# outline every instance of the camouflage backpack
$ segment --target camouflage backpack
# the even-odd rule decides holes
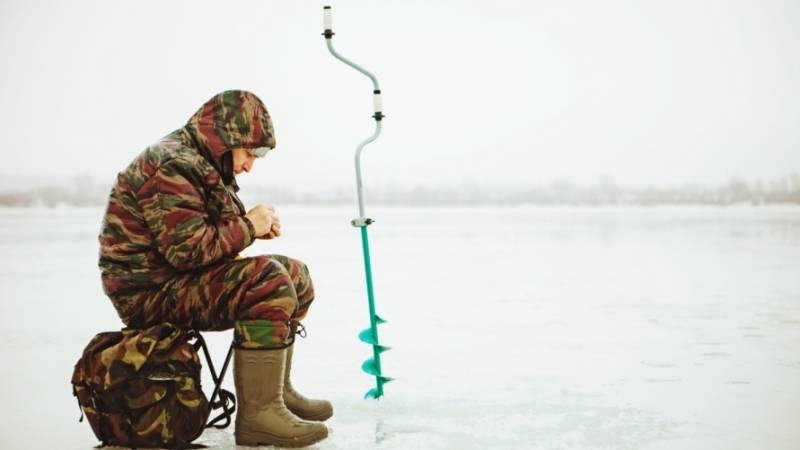
[[[73,392],[94,433],[103,444],[132,447],[160,447],[185,448],[202,433],[209,414],[208,401],[200,386],[201,363],[197,353],[189,341],[190,335],[168,322],[148,329],[100,333],[90,341],[76,365],[72,378]]]

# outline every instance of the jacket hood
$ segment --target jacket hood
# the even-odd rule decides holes
[[[251,92],[240,90],[229,90],[216,95],[206,102],[189,120],[185,128],[206,158],[211,158],[214,165],[221,170],[224,179],[233,179],[233,174],[230,165],[230,150],[239,147],[245,148],[276,147],[272,122],[267,110],[262,101]]]

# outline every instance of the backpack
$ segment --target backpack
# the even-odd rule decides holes
[[[185,448],[202,433],[209,414],[209,404],[200,384],[201,364],[196,350],[189,342],[190,334],[168,322],[142,330],[126,330],[97,334],[89,343],[75,366],[71,382],[80,407],[91,426],[94,433],[104,446]]]

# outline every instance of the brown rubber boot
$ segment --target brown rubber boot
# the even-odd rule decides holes
[[[238,401],[235,428],[235,436],[236,444],[249,446],[270,445],[285,447],[298,447],[310,445],[327,437],[328,429],[323,423],[300,420],[285,407],[283,396],[286,349],[266,350],[250,350],[236,349],[234,353],[234,380]]]
[[[302,419],[314,421],[324,421],[331,417],[333,413],[333,408],[331,403],[326,400],[308,399],[294,389],[290,381],[290,375],[292,364],[293,351],[294,345],[287,347],[286,363],[286,367],[284,379],[284,387],[283,394],[286,407],[293,413]]]

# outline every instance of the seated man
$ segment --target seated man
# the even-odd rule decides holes
[[[307,267],[301,262],[278,254],[238,259],[237,254],[258,239],[271,239],[281,235],[280,222],[271,206],[259,205],[246,212],[237,195],[235,176],[251,170],[256,160],[275,147],[272,122],[264,105],[254,94],[244,91],[227,91],[214,96],[191,117],[188,123],[145,150],[119,175],[112,190],[99,239],[102,285],[125,325],[140,329],[167,321],[187,329],[220,330],[234,328],[234,380],[239,403],[235,433],[237,445],[305,446],[325,438],[329,432],[322,422],[332,415],[332,405],[327,401],[307,399],[294,390],[289,380],[295,331],[306,314],[315,295]]]

